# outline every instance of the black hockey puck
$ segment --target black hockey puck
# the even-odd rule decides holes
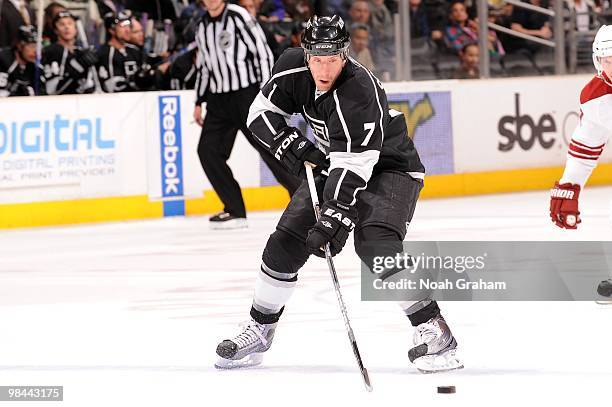
[[[597,291],[600,296],[608,297],[612,297],[612,279],[608,280],[606,280],[601,282],[598,287]]]
[[[456,389],[455,386],[438,386],[437,388],[437,392],[440,394],[452,394],[456,393]]]

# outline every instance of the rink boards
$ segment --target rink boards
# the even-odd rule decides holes
[[[196,153],[200,130],[192,118],[194,95],[192,91],[88,95],[74,96],[0,99],[0,228],[49,225],[211,213],[223,207],[203,173]],[[579,92],[591,76],[463,81],[441,81],[386,84],[390,106],[404,113],[409,130],[428,172],[422,197],[443,197],[543,189],[548,188],[561,175],[568,144],[579,117]],[[288,195],[275,181],[252,147],[239,135],[229,164],[243,189],[248,210],[279,209],[287,203]],[[612,150],[605,152],[589,184],[612,184]],[[292,124],[309,132],[304,123],[296,117]]]

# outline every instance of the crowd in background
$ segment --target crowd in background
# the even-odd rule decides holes
[[[73,0],[47,3],[44,13],[43,46],[42,58],[36,67],[36,18],[33,8],[37,2],[26,0],[0,0],[0,72],[0,96],[41,94],[88,93],[100,89],[106,92],[193,88],[197,74],[195,64],[195,32],[206,7],[202,0]],[[235,0],[259,21],[276,59],[288,47],[299,46],[304,24],[312,15],[339,14],[345,21],[352,37],[350,55],[385,81],[395,78],[395,55],[394,16],[398,11],[398,0]],[[451,78],[478,78],[479,49],[477,45],[479,33],[475,0],[409,0],[411,44],[425,44],[440,54],[454,56],[457,62]],[[548,16],[513,6],[500,0],[489,0],[489,20],[507,28],[545,39],[553,38],[552,22]],[[536,43],[491,30],[486,33],[491,60],[503,59],[507,54],[522,53],[535,54],[543,47]],[[610,5],[608,0],[564,0],[564,7],[579,13],[576,19],[576,31],[587,31],[602,23],[593,13],[605,13]],[[89,3],[83,29],[79,31],[78,18],[67,9],[76,2]],[[525,0],[537,6],[549,8],[551,0]],[[4,86],[5,82],[22,84],[11,89]],[[26,86],[23,82],[33,75],[35,81]],[[114,50],[120,50],[119,63]]]

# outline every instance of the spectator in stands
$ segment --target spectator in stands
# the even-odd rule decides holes
[[[348,12],[349,4],[344,1],[346,0],[327,0],[326,3],[327,10],[325,15],[338,15],[342,17],[344,21],[348,21]]]
[[[282,0],[263,0],[259,12],[259,20],[265,22],[276,22],[285,20],[285,18],[288,18],[288,14],[285,8],[285,6]]]
[[[601,13],[610,9],[610,1],[608,0],[593,0],[594,6],[594,11],[597,13]],[[609,22],[609,18],[608,16],[608,20]]]
[[[205,8],[203,0],[196,0],[183,10],[179,18],[175,23],[175,31],[179,48],[185,47],[189,44],[195,42],[195,34],[200,18],[205,14]]]
[[[384,0],[384,3],[385,5],[392,15],[398,13],[399,5],[399,0]]]
[[[293,20],[302,21],[308,21],[313,15],[313,7],[310,0],[293,0],[287,5],[287,10],[290,16]]]
[[[446,28],[445,33],[445,38],[448,46],[457,53],[462,50],[464,46],[470,43],[478,42],[478,24],[476,20],[469,20],[466,5],[460,1],[456,1],[451,5],[449,17],[449,24]],[[504,48],[497,38],[496,33],[489,29],[488,34],[488,44],[490,53],[494,56],[500,56],[505,54]]]
[[[426,38],[430,38],[435,41],[443,39],[443,29],[446,24],[445,19],[444,19],[442,24],[437,24],[435,20],[431,21],[429,9],[425,5],[424,0],[409,0],[411,39]]]
[[[540,13],[538,13],[515,6],[510,20],[511,24],[510,28],[524,34],[528,34],[545,39],[550,39],[553,35],[551,30],[548,16]],[[515,37],[508,37],[505,46],[510,53],[519,49],[524,49],[532,53],[537,52],[541,46],[535,42]],[[537,6],[547,8],[549,4],[536,0],[527,0],[527,2]]]
[[[429,38],[431,34],[427,17],[426,9],[422,0],[409,0],[410,22],[410,35],[411,39],[425,38]]]
[[[373,57],[378,69],[380,77],[384,80],[389,80],[395,67],[394,23],[391,14],[384,4],[384,0],[371,0],[370,7],[370,15],[369,22],[372,45]]]
[[[588,31],[593,23],[594,19],[592,13],[594,13],[596,9],[595,3],[591,0],[565,0],[565,8],[576,13],[576,27],[577,31],[582,32]]]
[[[394,32],[393,19],[383,0],[371,0],[370,9],[370,26],[372,30],[372,35],[376,38],[377,42],[389,40],[393,38]]]
[[[288,48],[289,44],[289,40],[288,35],[283,35],[279,30],[276,24],[278,22],[260,22],[260,25],[265,35],[267,43],[273,54],[275,60],[281,55],[284,50]],[[258,13],[258,2],[255,0],[239,0],[239,5],[247,10],[251,16],[258,20],[260,16]]]
[[[30,7],[28,1],[24,0],[5,0],[1,2],[0,11],[0,48],[11,47],[15,45],[18,39],[18,35],[20,27],[36,23],[35,16]]]
[[[459,53],[459,57],[461,64],[455,71],[452,76],[453,79],[479,79],[479,49],[478,44],[470,43],[465,45]]]
[[[350,7],[348,14],[349,14],[348,22],[349,26],[355,23],[370,25],[370,16],[371,14],[369,4],[366,0],[354,0]]]
[[[61,4],[57,2],[52,2],[47,5],[44,11],[44,17],[43,40],[43,46],[48,46],[48,45],[56,42],[58,38],[56,34],[54,25],[53,23],[54,19],[58,13],[68,11],[66,7]]]
[[[445,28],[448,23],[448,2],[445,0],[422,0],[427,17],[428,24],[431,31],[431,37],[439,46],[444,46],[444,32]]]
[[[367,25],[358,23],[355,23],[350,27],[351,43],[349,50],[349,55],[352,57],[365,67],[371,71],[375,71],[375,67],[370,50],[368,47],[369,41],[369,29]]]
[[[301,47],[301,37],[304,31],[306,22],[296,22],[293,27],[291,33],[291,42],[290,40],[291,47]]]

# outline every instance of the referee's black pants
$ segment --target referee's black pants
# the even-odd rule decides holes
[[[249,108],[259,91],[256,85],[251,87],[223,94],[210,94],[207,101],[206,114],[198,147],[198,154],[202,167],[212,186],[224,205],[224,211],[237,217],[246,217],[246,210],[239,185],[227,163],[235,141],[238,129],[242,131],[251,145],[257,150],[280,184],[286,188],[291,196],[303,181],[290,174],[273,156],[266,147],[259,144],[246,125]]]

